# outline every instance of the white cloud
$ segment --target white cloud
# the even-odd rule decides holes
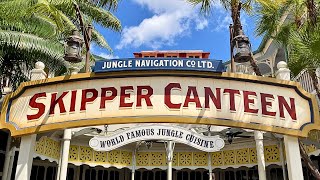
[[[199,30],[201,30],[207,27],[208,25],[209,24],[207,19],[201,19],[203,20],[197,19],[196,22],[196,28],[194,29]]]
[[[145,45],[154,49],[161,48],[164,44],[169,45],[174,45],[176,38],[182,37],[188,35],[192,29],[201,30],[207,27],[209,23],[207,19],[199,15],[199,8],[192,5],[183,0],[132,0],[136,3],[143,7],[145,7],[154,14],[152,17],[144,19],[138,26],[124,27],[123,32],[120,42],[115,48],[120,49],[124,48],[128,46],[138,47],[142,45]],[[215,6],[219,8],[219,5]]]
[[[97,54],[97,55],[106,59],[118,59],[119,57],[120,56],[115,56],[112,54],[102,53],[101,53]]]
[[[187,1],[181,0],[142,0],[133,0],[133,1],[142,6],[146,6],[150,11],[156,14],[166,13],[180,11],[185,8],[190,9],[193,7],[186,2]]]
[[[214,31],[220,32],[222,31],[226,31],[228,30],[229,32],[229,25],[232,24],[232,19],[228,12],[225,12],[221,14],[220,15],[214,22],[214,24],[218,24],[217,25],[214,29]],[[243,28],[245,29],[248,25],[246,21],[246,17],[248,17],[244,14],[243,10],[240,19],[241,23]]]
[[[183,34],[187,30],[188,26],[183,20],[182,15],[174,13],[175,14],[166,14],[156,15],[151,18],[145,19],[141,22],[139,26],[136,26],[124,29],[122,38],[120,42],[116,48],[120,49],[127,45],[130,45],[136,47],[143,45],[143,44],[155,49],[161,47],[164,43],[169,44],[173,44],[176,37]]]
[[[224,31],[228,29],[230,24],[232,23],[232,19],[231,16],[224,16],[224,17],[223,19],[221,15],[217,20],[216,25],[217,23],[217,25],[214,30],[217,31]]]

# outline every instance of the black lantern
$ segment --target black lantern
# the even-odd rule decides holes
[[[78,31],[74,30],[73,31],[71,36],[70,36],[66,39],[65,48],[65,54],[64,59],[69,62],[74,63],[78,63],[82,61],[81,51],[83,43],[83,40],[80,35]]]
[[[249,41],[249,38],[242,33],[240,33],[240,35],[234,37],[233,40],[233,47],[234,61],[238,63],[242,63],[247,62],[251,60],[252,60],[251,51],[251,45]]]

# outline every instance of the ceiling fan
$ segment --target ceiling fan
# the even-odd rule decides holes
[[[201,130],[197,132],[201,133],[206,136],[209,136],[209,132],[211,137],[212,136],[218,135],[223,138],[227,140],[230,144],[233,142],[234,138],[250,138],[254,136],[253,132],[249,132],[244,130],[240,128],[227,128],[221,131],[209,131],[209,129],[206,130],[201,132]]]
[[[253,136],[253,134],[242,129],[238,128],[229,128],[224,130],[220,132],[226,135],[224,136],[226,136],[229,143],[231,144],[233,140],[235,137],[244,138],[249,138]]]

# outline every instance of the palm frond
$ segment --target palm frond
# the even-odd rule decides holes
[[[117,32],[121,31],[122,28],[121,25],[120,21],[109,11],[104,10],[104,9],[93,6],[88,5],[90,4],[84,3],[80,3],[79,6],[81,11],[97,23],[98,23],[104,27],[107,28],[111,29]]]
[[[314,69],[320,66],[320,54],[319,50],[320,46],[320,28],[316,27],[313,31],[310,31],[307,26],[304,27],[299,29],[291,32],[288,39],[289,59],[289,67],[292,68],[293,73],[296,74],[300,72],[302,70],[306,68],[309,69]]]
[[[97,30],[93,29],[92,32],[92,40],[97,43],[100,47],[106,48],[108,51],[112,52],[112,49],[111,48],[105,39]]]
[[[285,7],[280,3],[272,3],[272,0],[259,0],[259,4],[256,9],[256,16],[255,14],[256,20],[256,29],[255,31],[258,36],[265,35],[269,37],[271,37],[272,34],[276,33],[278,27],[280,23],[281,18],[284,12]]]
[[[86,0],[81,0],[78,2],[85,3],[89,3],[98,7],[100,7],[104,8],[108,10],[113,10],[117,9],[118,5],[118,0],[92,0],[90,1]]]
[[[7,47],[14,47],[16,50],[25,51],[31,54],[36,58],[41,58],[50,59],[53,61],[59,62],[59,64],[67,65],[67,64],[63,58],[63,46],[57,42],[53,42],[33,35],[19,32],[11,31],[0,30],[0,47],[3,51],[7,49],[9,48]]]
[[[59,30],[62,30],[64,25],[64,23],[62,17],[61,17],[58,9],[57,9],[47,1],[46,0],[42,0],[41,3],[38,3],[28,9],[28,15],[32,15],[33,13],[37,13],[42,15],[47,16],[53,19],[53,20],[57,26]]]
[[[193,5],[195,6],[199,4],[200,4],[200,13],[206,15],[208,15],[211,11],[211,9],[213,1],[211,0],[186,0],[189,2]]]

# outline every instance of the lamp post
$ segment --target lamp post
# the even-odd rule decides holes
[[[72,35],[71,36],[67,38],[65,46],[65,57],[64,55],[65,60],[70,62],[73,63],[77,63],[82,61],[81,54],[82,46],[84,41],[86,48],[85,69],[85,72],[89,72],[90,68],[90,45],[92,30],[92,26],[93,25],[89,24],[85,26],[83,22],[83,18],[79,7],[75,2],[74,5],[79,22],[83,37],[83,41],[78,31],[74,30]]]
[[[79,7],[74,1],[74,5],[76,12],[77,16],[79,20],[80,28],[82,32],[83,35],[86,48],[86,52],[85,67],[85,72],[89,72],[90,64],[89,65],[90,59],[90,45],[92,30],[92,26],[93,25],[89,24],[86,26],[84,25],[83,20],[83,18]]]
[[[251,49],[251,44],[248,37],[244,34],[240,20],[241,1],[237,5],[233,6],[232,7],[232,16],[233,24],[230,24],[229,28],[230,36],[230,45],[231,65],[231,72],[235,72],[236,71],[235,62],[239,63],[250,62],[251,65],[254,71],[258,76],[262,76],[262,75],[258,67],[253,58],[253,55]]]

